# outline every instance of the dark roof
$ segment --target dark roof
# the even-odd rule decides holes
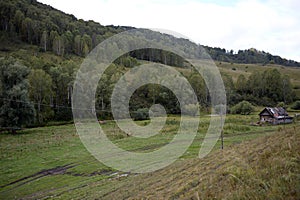
[[[259,115],[262,115],[266,111],[272,116],[277,118],[281,116],[283,117],[284,116],[288,116],[288,114],[284,108],[280,107],[273,107],[275,108],[270,107],[266,107],[264,110],[259,113]]]

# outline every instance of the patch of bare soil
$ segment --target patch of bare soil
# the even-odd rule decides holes
[[[24,177],[9,183],[4,185],[0,186],[0,188],[3,188],[11,185],[18,184],[14,187],[18,187],[22,185],[26,184],[35,180],[46,176],[55,175],[64,174],[66,173],[68,169],[72,168],[76,165],[72,164],[66,164],[68,165],[58,166],[54,168],[42,170],[36,173],[29,176]]]

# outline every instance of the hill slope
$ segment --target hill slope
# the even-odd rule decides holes
[[[91,20],[85,21],[77,18],[73,15],[69,15],[57,10],[50,6],[40,3],[35,0],[9,0],[0,2],[0,29],[1,33],[0,42],[0,50],[5,51],[11,50],[10,45],[13,44],[23,42],[35,45],[39,47],[39,51],[51,51],[58,55],[75,54],[83,57],[99,43],[112,35],[133,28],[131,27],[109,26],[104,26]],[[288,66],[300,67],[300,63],[290,60],[284,59],[279,56],[274,56],[263,51],[258,51],[254,49],[245,50],[241,50],[236,54],[225,49],[203,46],[209,53],[214,60],[227,62],[244,63],[276,64]],[[188,46],[194,47],[198,45],[188,40],[171,36],[169,37],[173,40],[178,40]],[[7,41],[11,42],[8,46]]]
[[[11,50],[10,45],[16,44],[24,42],[39,47],[38,51],[51,51],[58,55],[75,54],[80,56],[84,56],[100,42],[112,35],[128,29],[130,27],[108,26],[103,26],[100,24],[91,20],[85,21],[77,18],[73,15],[66,14],[48,5],[40,3],[35,0],[9,0],[0,2],[0,18],[1,44],[1,50],[7,51]],[[9,45],[4,45],[8,43]]]
[[[120,187],[111,192],[99,197],[107,199],[120,199],[125,197],[131,199],[139,199],[143,198],[150,199],[299,199],[300,195],[300,179],[299,175],[300,171],[300,134],[299,129],[291,129],[286,132],[282,131],[272,135],[251,141],[244,142],[238,145],[232,146],[223,151],[219,150],[212,153],[204,159],[195,159],[180,161],[173,165],[165,169],[149,174],[140,175],[132,178]],[[94,188],[96,190],[97,184]]]

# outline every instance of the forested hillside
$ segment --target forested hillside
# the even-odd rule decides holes
[[[296,67],[300,67],[300,63],[295,61],[282,58],[280,56],[276,56],[272,55],[269,53],[252,48],[247,50],[240,50],[236,53],[234,53],[232,49],[229,51],[225,49],[208,47],[206,47],[208,46],[204,47],[212,57],[214,60],[228,62],[238,63],[259,64],[265,65],[268,64],[276,64],[286,66]]]
[[[47,5],[42,4],[34,0],[9,0],[0,2],[0,100],[1,118],[6,120],[0,120],[1,127],[20,127],[25,124],[41,125],[51,121],[66,121],[72,119],[71,104],[73,88],[76,73],[85,56],[100,42],[113,35],[134,28],[115,26],[104,26],[93,21],[78,20],[75,16],[66,14]],[[189,64],[182,58],[173,53],[155,49],[143,49],[128,53],[115,61],[100,80],[96,96],[96,107],[99,118],[104,119],[111,119],[110,102],[110,96],[115,84],[123,74],[133,67],[148,61],[158,62],[176,67],[189,81],[196,93],[200,106],[204,110],[208,110],[211,101],[209,93],[202,77],[191,70]],[[280,73],[277,68],[264,68],[248,76],[241,75],[235,78],[226,72],[221,71],[227,94],[227,101],[230,107],[243,100],[247,100],[256,105],[273,106],[279,102],[290,103],[297,99],[294,90],[297,86],[293,86],[289,76]],[[169,114],[180,114],[180,107],[173,93],[166,88],[150,84],[140,88],[133,94],[130,104],[130,109],[133,113],[148,113],[148,108],[155,103],[163,104]],[[259,63],[259,66],[270,64],[278,64],[288,66],[300,66],[297,62],[288,60],[252,49],[239,52],[235,54],[231,51],[219,48],[204,47],[213,59],[230,63],[233,70],[236,63]],[[149,36],[155,40],[162,38],[171,41],[185,52],[199,54],[201,50],[200,46],[187,40],[152,31]],[[27,115],[18,114],[10,115],[12,108],[16,110],[20,108],[27,109]]]
[[[0,2],[0,12],[1,48],[2,52],[11,49],[7,46],[3,46],[4,42],[9,41],[13,43],[23,42],[35,45],[39,47],[39,51],[51,51],[58,55],[75,54],[81,56],[87,55],[89,51],[102,41],[112,35],[125,30],[132,29],[132,27],[116,26],[104,26],[91,20],[85,21],[77,18],[73,15],[66,14],[47,5],[40,3],[35,0],[9,0]],[[255,49],[243,50],[239,50],[236,54],[232,50],[228,50],[220,48],[204,47],[214,60],[221,61],[239,63],[244,63],[277,64],[287,66],[295,66],[300,67],[300,63],[290,60],[284,59],[278,56],[274,56],[269,53],[263,51],[259,51]],[[177,39],[189,46],[193,46],[196,44],[184,39]],[[154,60],[159,60],[159,56],[155,56]],[[149,54],[144,59],[150,58]]]
[[[121,31],[127,30],[129,28],[125,27],[103,26],[97,22],[78,20],[75,16],[66,14],[47,5],[45,5],[34,0],[9,0],[0,2],[1,34],[1,43],[8,39],[13,43],[23,42],[38,46],[40,51],[51,51],[58,55],[63,55],[72,53],[80,56],[84,56],[101,41],[108,37]],[[2,50],[10,50],[6,45],[6,48],[2,46]]]

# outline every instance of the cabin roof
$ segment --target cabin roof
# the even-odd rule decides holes
[[[286,116],[288,116],[288,114],[284,108],[280,107],[267,107],[263,109],[259,114],[261,116],[266,115],[266,114],[271,116],[274,117],[278,118],[282,118]]]

